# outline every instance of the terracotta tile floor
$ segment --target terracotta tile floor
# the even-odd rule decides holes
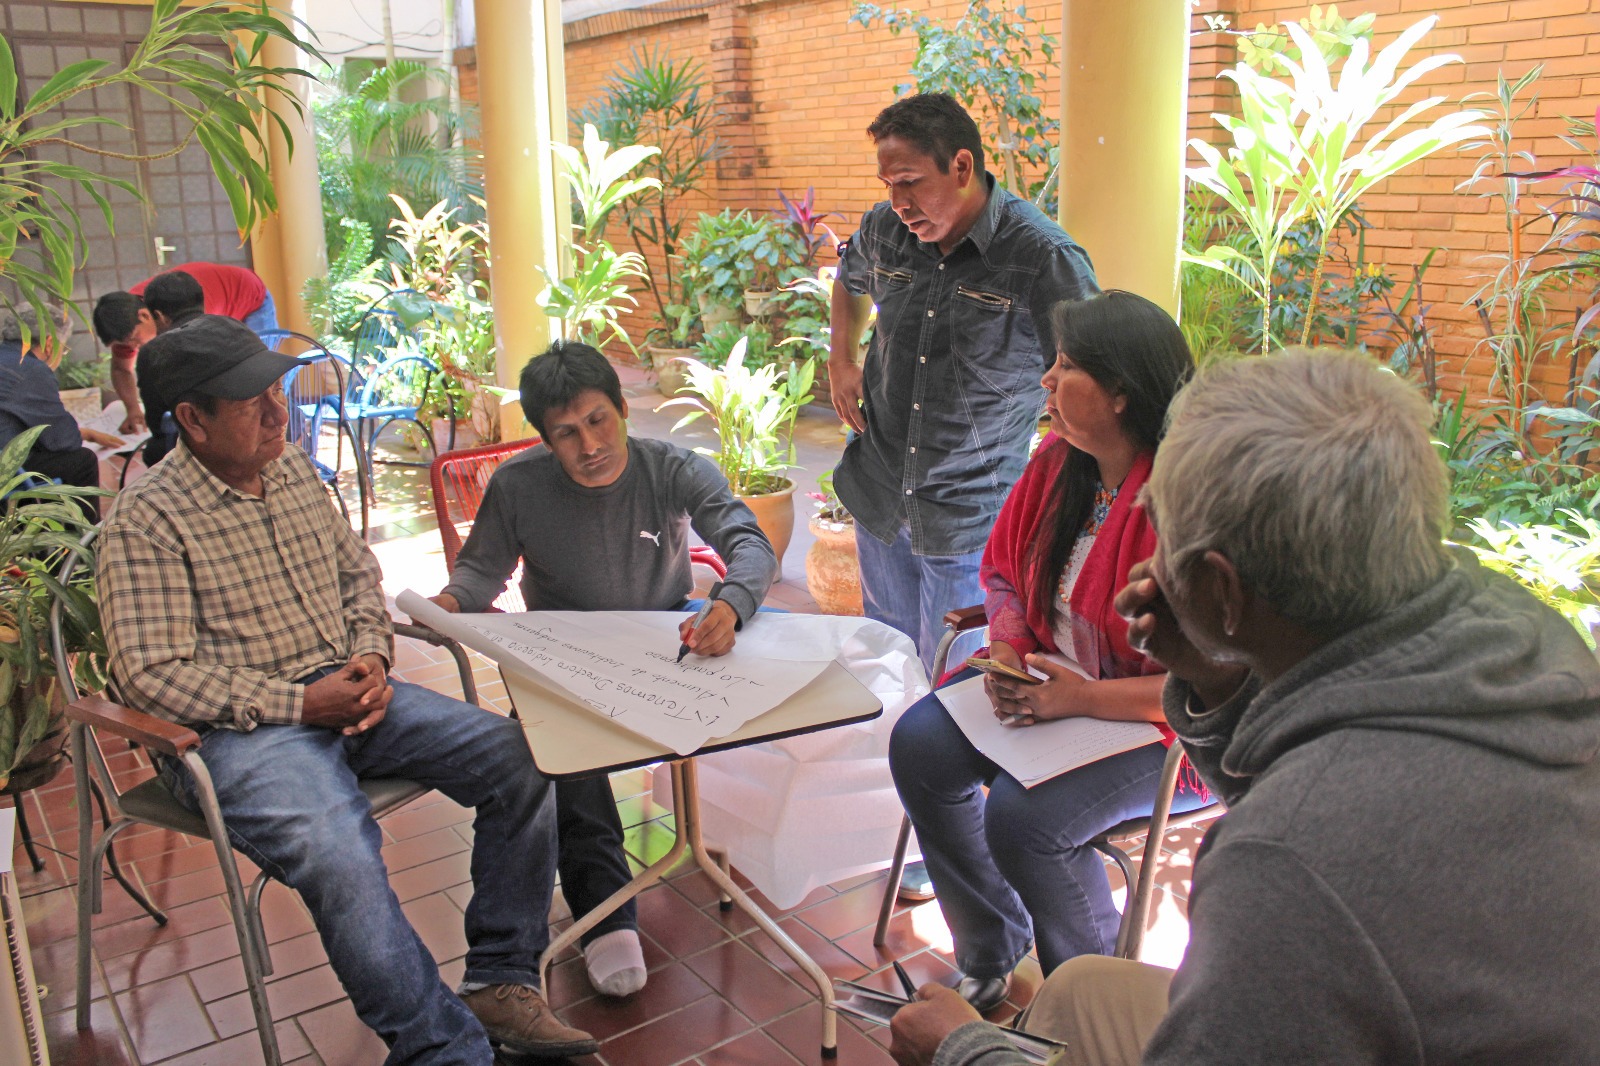
[[[44,999],[50,1053],[55,1064],[247,1064],[261,1061],[238,954],[210,847],[164,831],[135,828],[119,838],[118,854],[129,873],[171,917],[158,927],[111,881],[106,884],[104,912],[95,920],[91,1028],[75,1029],[76,810],[69,775],[25,797],[23,804],[46,866],[33,873],[19,846],[16,858],[28,932]],[[819,1006],[804,976],[741,913],[720,911],[712,885],[698,872],[679,872],[641,897],[641,924],[650,978],[646,990],[622,1002],[594,994],[575,952],[553,965],[549,997],[567,1021],[592,1031],[602,1042],[600,1055],[577,1061],[622,1066],[769,1066],[819,1062]],[[305,910],[292,894],[276,885],[265,893],[265,924],[275,968],[268,993],[286,1062],[340,1066],[381,1063],[384,1047],[357,1019],[329,968]],[[935,903],[899,909],[884,950],[870,943],[884,876],[878,873],[820,889],[781,917],[781,924],[831,975],[894,986],[889,961],[898,957],[918,980],[954,978],[949,936]],[[407,914],[452,983],[460,977],[466,947],[460,923],[469,888],[470,812],[433,793],[382,821],[391,880]],[[443,584],[443,567],[421,472],[390,466],[380,473],[383,518],[374,545],[388,573],[429,592]],[[1189,866],[1201,831],[1191,827],[1170,833],[1145,958],[1175,964],[1187,940],[1186,899]],[[632,860],[645,864],[670,846],[671,818],[651,800],[648,773],[638,769],[612,776]],[[839,1063],[849,1066],[888,1064],[887,1031],[841,1019]],[[793,610],[816,610],[803,585],[804,526],[801,522],[772,601]],[[807,417],[801,449],[807,479],[828,468],[840,445],[830,419]],[[455,683],[434,650],[402,641],[396,674],[450,690]],[[637,432],[664,434],[669,423],[648,411],[656,394],[637,376],[628,382]],[[1040,981],[1036,963],[1026,961],[1000,1019],[1025,1006]],[[141,754],[119,748],[111,757],[116,771],[132,782],[150,774]],[[485,702],[505,710],[505,695],[491,667],[480,660],[476,670]],[[570,920],[559,895],[551,919],[558,927]]]

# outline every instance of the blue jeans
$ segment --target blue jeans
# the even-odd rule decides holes
[[[468,950],[464,981],[488,984],[519,983],[537,987],[539,957],[546,947],[558,839],[550,783],[536,771],[520,723],[415,686],[396,681],[386,718],[366,734],[350,738],[330,729],[307,726],[261,726],[249,733],[216,728],[205,733],[201,750],[235,848],[301,895],[311,914],[330,962],[359,1016],[391,1047],[387,1062],[490,1066],[492,1055],[486,1034],[470,1010],[441,980],[435,961],[402,912],[381,857],[382,836],[357,779],[372,776],[406,776],[476,810],[471,870],[474,892],[464,915]],[[191,776],[179,764],[166,760],[168,784],[186,805],[197,811]]]
[[[894,541],[887,545],[857,525],[856,537],[865,613],[867,617],[887,624],[912,638],[926,669],[931,672],[935,653],[944,631],[943,616],[951,610],[984,603],[984,594],[978,577],[982,551],[950,556],[919,556],[912,553],[909,528],[902,525]]]
[[[273,298],[271,292],[267,290],[261,305],[243,318],[242,322],[259,336],[280,328]]]
[[[1119,920],[1101,856],[1088,842],[1121,821],[1150,814],[1167,748],[1158,742],[1094,762],[1026,789],[974,748],[932,693],[908,709],[892,730],[889,759],[897,790],[913,824],[942,912],[951,930],[960,971],[975,978],[995,978],[1011,973],[1036,938],[1041,967],[1047,975],[1063,962],[1080,954],[1113,954]],[[1171,809],[1179,813],[1201,806],[1201,796],[1181,782]],[[952,682],[977,675],[965,669]]]
[[[607,774],[554,783],[558,839],[558,866],[564,898],[576,919],[587,915],[631,880],[632,875],[624,855],[622,826]],[[612,931],[637,928],[637,900],[632,898],[579,939],[582,946]]]

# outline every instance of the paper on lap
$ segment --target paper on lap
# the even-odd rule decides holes
[[[115,446],[98,445],[85,441],[84,446],[90,449],[100,461],[115,455],[131,453],[152,435],[148,429],[137,433],[124,433],[119,429],[125,417],[125,408],[122,400],[116,400],[105,407],[99,415],[90,420],[79,422],[80,429],[96,430],[121,439],[123,444]]]
[[[396,598],[397,609],[493,659],[503,667],[596,711],[623,727],[685,755],[740,728],[751,719],[777,706],[815,679],[839,653],[839,641],[809,640],[774,640],[765,630],[787,629],[783,621],[791,616],[764,615],[744,628],[730,654],[714,658],[691,655],[675,665],[679,645],[678,626],[686,616],[677,612],[531,612],[520,614],[450,614],[409,589]],[[802,659],[767,654],[778,643],[816,657]]]
[[[973,746],[1027,788],[1086,764],[1160,740],[1161,733],[1152,723],[1109,721],[1084,717],[1049,720],[1029,726],[1007,726],[995,717],[993,706],[983,687],[984,677],[978,676],[935,691],[937,696]],[[1082,673],[1076,663],[1054,654],[1048,658]]]

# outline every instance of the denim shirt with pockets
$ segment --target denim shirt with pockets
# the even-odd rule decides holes
[[[863,366],[866,431],[848,444],[835,474],[836,491],[861,528],[888,544],[907,526],[914,555],[958,555],[982,549],[1007,493],[1020,476],[1044,400],[1040,377],[1055,356],[1048,325],[1049,308],[1062,300],[1081,299],[1099,291],[1085,251],[1035,207],[991,182],[991,193],[984,213],[948,256],[915,238],[885,202],[870,209],[840,258],[839,279],[854,295],[871,295],[879,313]]]

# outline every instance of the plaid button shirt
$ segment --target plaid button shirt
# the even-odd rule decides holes
[[[169,720],[250,731],[260,724],[291,724],[300,721],[304,688],[292,682],[316,670],[372,652],[390,660],[393,642],[376,557],[340,517],[304,453],[292,447],[263,471],[263,496],[254,498],[227,487],[180,444],[161,464],[119,496],[100,537],[98,587],[117,695],[131,706]]]

